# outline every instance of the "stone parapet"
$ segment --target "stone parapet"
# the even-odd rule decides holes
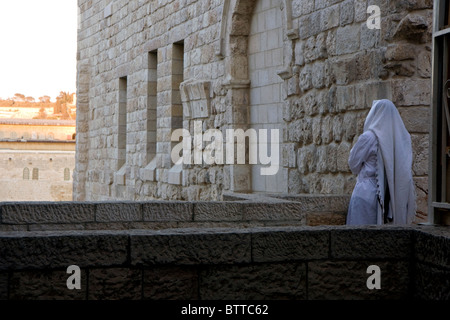
[[[303,300],[368,299],[450,299],[450,265],[449,261],[450,231],[447,227],[402,227],[382,226],[360,227],[338,226],[306,227],[227,228],[143,230],[0,232],[0,299],[90,299],[94,300],[133,299],[170,300],[191,299],[209,300],[218,299],[299,299]],[[72,264],[81,268],[81,290],[69,290],[66,286],[68,275],[66,270]],[[366,284],[370,274],[366,269],[372,265],[379,266],[381,289],[369,290]]]
[[[116,202],[42,202],[0,203],[0,231],[90,230],[157,229],[197,227],[247,227],[294,225],[339,225],[344,224],[349,200],[349,196],[322,195],[286,196],[277,196],[278,198],[267,196],[230,194],[227,201],[216,202],[204,201],[159,201],[137,202],[126,201]]]

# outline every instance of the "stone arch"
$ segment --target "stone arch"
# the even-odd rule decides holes
[[[240,56],[246,55],[247,45],[241,46],[242,42],[242,37],[248,36],[250,32],[250,24],[253,13],[254,6],[258,0],[224,0],[220,31],[220,37],[216,51],[216,55],[222,58],[230,59],[230,62],[239,62]],[[292,59],[292,41],[299,38],[298,29],[293,25],[292,12],[292,4],[290,0],[280,0],[282,13],[282,21],[285,41],[284,64],[285,68],[280,70],[280,76],[284,79],[288,75],[292,75],[289,69]],[[226,75],[228,81],[233,82],[240,80],[240,75],[235,73],[237,71],[232,69],[230,64],[227,64]],[[245,84],[247,79],[243,79]]]
[[[250,116],[250,81],[248,55],[248,50],[250,30],[251,23],[255,6],[258,0],[225,0],[223,7],[219,41],[216,55],[224,59],[225,65],[225,78],[223,84],[227,91],[227,100],[228,108],[230,113],[228,119],[228,128],[233,129],[241,129],[245,130],[249,129],[251,125]],[[277,73],[284,81],[292,76],[291,68],[293,40],[299,37],[292,25],[291,1],[287,0],[280,0],[280,10],[282,10],[283,54],[283,66]],[[252,167],[248,164],[244,165],[229,165],[225,173],[229,174],[230,190],[236,192],[253,192],[251,175]]]

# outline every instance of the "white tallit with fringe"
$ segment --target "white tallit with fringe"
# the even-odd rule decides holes
[[[394,104],[390,100],[384,99],[374,101],[371,109],[365,121],[364,128],[364,132],[369,130],[373,132],[377,138],[378,142],[377,163],[377,192],[380,203],[377,214],[377,224],[384,224],[384,218],[385,206],[384,202],[386,186],[388,186],[390,198],[388,212],[388,218],[392,220],[392,224],[402,225],[412,223],[414,219],[416,210],[416,200],[415,189],[412,174],[412,151],[411,138],[409,133],[406,129],[399,113]]]

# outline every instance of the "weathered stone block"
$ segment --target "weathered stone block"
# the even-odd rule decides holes
[[[409,266],[407,261],[380,261],[368,260],[366,261],[320,261],[308,262],[308,299],[315,300],[356,300],[379,299],[386,299],[393,300],[409,298],[409,290],[408,290],[410,278],[409,271]],[[371,274],[367,274],[367,268],[372,265],[376,265],[380,267],[381,271],[381,290],[369,290],[366,283],[368,278]]]
[[[344,141],[338,146],[337,151],[337,170],[341,172],[348,172],[351,170],[350,169],[348,165],[348,160],[351,148],[351,145],[347,142]]]
[[[327,7],[320,11],[321,13],[321,31],[325,31],[338,26],[339,24],[340,19],[339,8],[339,4]]]
[[[115,204],[111,203],[99,203],[97,205],[95,221],[100,222],[137,221],[142,221],[141,205],[134,203],[119,203]]]
[[[316,45],[316,38],[314,37],[309,37],[306,41],[304,47],[304,56],[305,62],[306,64],[310,64],[312,62],[317,59],[317,53],[315,45]]]
[[[387,99],[394,101],[395,98],[392,96],[394,95],[393,91],[401,91],[398,89],[393,89],[394,85],[387,81],[379,81],[381,82],[376,82],[364,85],[365,95],[364,93],[365,99],[365,107],[370,109],[372,105],[374,100]],[[395,102],[394,102],[397,107],[400,106]],[[400,83],[397,85],[401,87]],[[397,95],[400,96],[401,92]]]
[[[367,13],[367,0],[355,0],[354,5],[355,5],[354,10],[355,10],[354,14],[354,18],[355,22],[359,22],[366,21],[368,16]]]
[[[149,269],[144,269],[143,281],[143,299],[156,300],[194,300],[198,299],[198,273],[195,267],[182,266],[184,267],[157,267]]]
[[[407,43],[397,43],[399,44],[395,44],[388,46],[386,51],[385,56],[388,61],[394,61],[411,60],[415,59],[416,55],[416,49],[414,45]]]
[[[81,267],[90,266],[102,266],[119,265],[127,262],[127,251],[128,239],[126,235],[110,232],[81,231],[59,232],[54,231],[50,232],[39,232],[13,233],[0,238],[0,270],[6,270],[10,269],[19,270],[27,268],[52,268],[67,267],[70,265],[75,264]]]
[[[428,187],[429,186],[428,181],[428,177],[413,177],[415,187],[416,195],[416,223],[427,222],[428,218],[426,213],[428,209],[428,196],[429,192]]]
[[[327,42],[327,33],[319,33],[316,38],[315,47],[316,55],[317,59],[326,59],[328,56],[327,45],[326,40]]]
[[[103,269],[89,269],[89,285],[88,300],[136,300],[141,299],[142,287],[142,270],[125,268],[107,268]]]
[[[295,47],[295,64],[301,66],[303,66],[305,62],[304,59],[304,41],[299,40],[299,41],[296,42]]]
[[[345,111],[351,109],[349,108],[355,105],[355,90],[354,86],[337,86],[336,89],[336,100],[337,104],[336,106],[337,110],[342,111],[340,112]]]
[[[450,300],[450,268],[441,268],[424,264],[419,262],[415,264],[414,273],[414,299],[427,300]]]
[[[398,25],[394,33],[394,39],[399,40],[404,39],[412,41],[420,41],[422,36],[428,29],[428,23],[425,17],[419,14],[410,13],[401,20]]]
[[[299,92],[299,80],[297,75],[292,76],[287,82],[287,94],[288,96],[297,95]]]
[[[312,88],[312,81],[311,68],[309,65],[305,65],[302,69],[299,76],[299,85],[302,91],[304,92]]]
[[[9,299],[14,300],[86,300],[87,284],[87,277],[86,270],[82,269],[81,272],[81,290],[69,290],[66,283],[70,275],[64,270],[37,270],[17,272],[13,272],[11,277]]]
[[[87,229],[86,226],[91,224],[93,223],[88,223],[86,224],[33,224],[26,226],[29,230],[14,230],[17,231],[61,231],[66,230],[64,231],[73,230],[83,230]]]
[[[324,80],[325,74],[324,63],[322,62],[318,62],[314,64],[312,68],[312,86],[315,88],[319,89],[323,87],[324,85]]]
[[[292,228],[292,230],[284,228],[280,230],[273,229],[271,233],[263,232],[260,233],[256,231],[252,234],[252,261],[257,262],[264,262],[287,261],[300,260],[323,259],[328,257],[329,253],[329,233],[327,229],[315,230],[307,228]]]
[[[304,118],[303,121],[303,134],[302,132],[303,140],[303,144],[306,145],[312,143],[312,119],[310,118]]]
[[[311,170],[315,165],[316,154],[316,150],[315,146],[305,146],[307,147],[299,148],[298,150],[297,159],[297,163],[299,170],[300,173],[304,174],[310,172],[310,168]]]
[[[303,141],[303,119],[298,119],[300,120],[295,120],[288,124],[288,141],[293,142],[298,142],[302,143]],[[298,111],[293,111],[296,112]]]
[[[45,203],[47,202],[35,203],[6,203],[1,205],[2,223],[7,224],[22,224],[45,223],[69,223],[92,222],[94,221],[95,205],[87,203]]]
[[[297,203],[248,203],[245,207],[244,220],[264,220],[268,221],[275,220],[304,220],[306,214],[301,210],[301,206]]]
[[[412,238],[410,230],[395,227],[382,229],[374,227],[374,228],[351,229],[346,228],[331,230],[331,256],[336,259],[384,259],[389,258],[406,259],[410,256],[412,248]]]
[[[360,37],[360,49],[363,50],[374,48],[378,47],[380,42],[381,34],[380,30],[376,29],[371,29],[367,28],[367,25],[363,23],[361,26]]]
[[[344,135],[344,139],[349,142],[352,142],[354,137],[356,134],[356,114],[352,112],[346,112],[344,115],[343,119]]]
[[[428,161],[429,153],[428,155],[429,145],[429,136],[426,134],[411,134],[411,138],[413,149],[413,159],[412,168],[414,175],[419,176],[428,175]]]
[[[417,56],[417,69],[419,76],[423,77],[424,78],[430,78],[431,76],[431,67],[432,67],[431,63],[432,59],[431,58],[431,52],[427,50],[426,50],[419,52]]]
[[[329,114],[322,119],[322,141],[324,144],[328,144],[332,141],[333,131],[332,122],[332,118]]]
[[[430,115],[430,107],[409,107],[405,108],[401,107],[399,111],[405,126],[409,133],[429,133],[429,126],[430,124],[426,121],[422,121],[425,119],[429,119]]]
[[[9,231],[28,231],[28,225],[8,225],[0,224],[0,232]]]
[[[309,116],[313,116],[319,113],[316,97],[316,92],[312,91],[305,94],[302,98],[302,103],[304,110],[305,114]]]
[[[306,269],[304,263],[283,263],[281,264],[271,264],[209,267],[200,272],[200,299],[213,300],[260,300],[267,299],[271,300],[286,299],[306,299]]]
[[[322,141],[321,121],[323,119],[320,117],[314,117],[312,123],[312,135],[313,143],[316,145],[320,145]]]
[[[340,142],[342,138],[343,130],[344,130],[342,120],[342,116],[338,114],[333,117],[333,140],[336,142]]]
[[[414,256],[418,261],[443,267],[448,268],[450,267],[450,242],[449,238],[445,236],[445,230],[434,230],[430,228],[423,227],[415,233],[414,250]],[[442,235],[439,233],[442,232]]]
[[[313,226],[334,225],[345,225],[346,221],[346,213],[326,212],[311,212],[307,214],[307,219],[306,225],[309,226]]]
[[[194,204],[194,221],[241,221],[243,217],[245,210],[245,203],[237,202],[198,202]]]
[[[337,170],[337,146],[334,142],[330,144],[329,144],[327,148],[328,153],[327,158],[327,167],[330,172],[335,173]]]
[[[343,59],[335,60],[331,67],[331,73],[336,82],[337,86],[345,86],[349,84],[355,80],[357,76],[356,66],[354,58],[350,59],[346,58],[347,59]]]
[[[346,25],[348,26],[338,28],[336,34],[336,54],[339,55],[351,53],[356,52],[360,47],[360,25],[358,24],[356,25]]]
[[[7,300],[8,298],[8,277],[9,277],[8,273],[0,273],[0,300]]]
[[[327,146],[318,146],[316,150],[317,157],[317,161],[316,170],[318,173],[325,173],[327,170]]]
[[[407,1],[394,2],[390,2],[390,9],[392,10],[401,11],[406,9],[407,10],[421,9],[432,8],[433,4],[433,0],[405,0]]]
[[[143,217],[144,221],[192,221],[193,217],[193,204],[188,202],[171,202],[155,201],[157,202],[144,203],[142,206],[143,213]]]
[[[205,229],[191,233],[192,229],[181,229],[174,231],[161,231],[157,232],[137,231],[132,231],[130,248],[131,252],[131,261],[132,265],[143,265],[166,264],[181,265],[231,263],[243,263],[250,262],[251,258],[250,248],[251,244],[251,234],[241,231],[230,232],[224,231],[217,231]]]
[[[355,1],[353,0],[346,0],[340,3],[340,26],[344,26],[353,22],[354,18],[355,5]]]
[[[298,194],[303,192],[303,190],[302,185],[303,187],[301,176],[298,170],[296,169],[290,169],[292,170],[288,170],[288,193],[293,194]]]

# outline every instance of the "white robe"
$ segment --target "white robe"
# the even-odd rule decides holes
[[[412,177],[412,149],[410,135],[406,129],[397,109],[390,100],[375,100],[365,122],[364,132],[358,140],[351,152],[349,163],[353,173],[358,174],[358,181],[362,181],[370,170],[370,183],[376,182],[374,188],[370,188],[368,181],[363,184],[357,182],[350,203],[347,224],[383,224],[385,220],[385,214],[387,209],[387,216],[392,224],[404,225],[412,223],[416,212],[415,189]],[[389,207],[387,208],[384,202],[387,190],[389,190]],[[376,145],[376,157],[374,154],[374,150],[363,144]],[[361,169],[355,171],[359,162]],[[363,203],[361,199],[370,200]],[[357,214],[363,217],[356,218]],[[372,174],[375,168],[375,175]],[[371,135],[376,139],[370,138]],[[352,152],[353,156],[351,165]]]
[[[377,211],[378,207],[377,184],[377,154],[378,144],[377,139],[372,131],[365,131],[358,139],[351,151],[348,162],[351,170],[354,174],[358,175],[356,184],[350,202],[347,217],[347,224],[352,225],[358,225],[377,224]]]

